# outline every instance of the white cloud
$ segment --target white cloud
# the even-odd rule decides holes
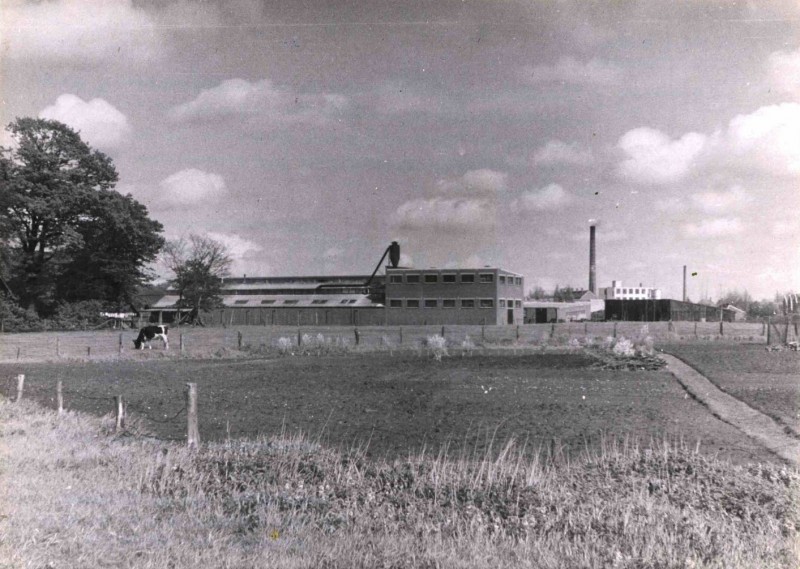
[[[678,181],[686,176],[708,144],[708,137],[702,134],[691,132],[676,140],[672,140],[668,135],[655,129],[641,127],[629,131],[620,138],[617,145],[627,157],[618,165],[618,172],[621,177],[636,182],[661,184]]]
[[[391,82],[382,86],[374,95],[374,103],[379,111],[386,114],[437,112],[443,109],[443,100],[423,93],[400,82]]]
[[[783,103],[777,105],[765,106],[748,115],[738,115],[730,121],[727,134],[727,146],[738,162],[749,162],[763,171],[780,176],[800,174],[800,103]]]
[[[160,182],[160,193],[155,202],[173,206],[189,206],[202,204],[218,200],[226,191],[225,182],[221,176],[192,168],[182,170],[171,175]]]
[[[590,165],[593,161],[593,157],[590,150],[582,147],[575,143],[568,143],[558,140],[551,140],[534,152],[533,161],[536,164],[546,165],[569,164],[583,166]]]
[[[442,198],[424,199],[420,198],[406,202],[397,209],[394,215],[394,221],[400,227],[406,229],[418,229],[441,228],[469,230],[475,230],[485,228],[494,221],[494,208],[487,199],[448,199]]]
[[[493,193],[504,191],[507,187],[507,181],[508,175],[503,172],[496,171],[489,169],[481,169],[475,170],[467,171],[461,178],[441,180],[437,183],[438,190],[446,192],[460,192]]]
[[[213,88],[202,90],[194,100],[176,106],[169,110],[168,117],[175,122],[185,122],[239,115],[255,115],[277,120],[318,123],[326,122],[341,113],[348,106],[349,100],[342,95],[328,93],[316,94],[294,92],[288,88],[275,86],[267,79],[251,83],[246,80],[237,78],[224,81]]]
[[[73,94],[61,94],[54,104],[45,108],[39,113],[39,117],[63,122],[79,132],[84,140],[90,144],[102,148],[118,147],[129,133],[131,129],[126,116],[112,105],[105,100],[100,98],[93,99],[88,102]]]
[[[405,253],[401,252],[400,258],[398,264],[401,267],[414,267],[414,262],[413,258],[409,255]]]
[[[622,79],[624,74],[620,67],[612,63],[605,62],[596,58],[586,62],[581,62],[570,56],[563,56],[554,65],[525,66],[520,73],[521,78],[526,82],[532,84],[555,82],[584,85],[610,85],[619,83]]]
[[[225,233],[209,232],[205,234],[210,238],[224,245],[227,249],[234,261],[240,260],[250,253],[262,251],[263,247],[256,243],[247,239],[243,238],[239,235],[234,233]]]
[[[768,76],[771,87],[780,93],[784,93],[796,97],[800,97],[800,49],[792,52],[780,51],[773,52],[768,59]]]
[[[705,213],[714,214],[724,214],[733,211],[738,211],[748,206],[754,199],[744,189],[739,186],[734,186],[730,190],[722,192],[704,192],[695,194],[691,196],[692,201],[695,208]]]
[[[684,234],[689,237],[696,238],[706,238],[727,237],[737,235],[744,231],[744,226],[738,218],[714,218],[703,220],[698,223],[688,223],[683,226]]]
[[[522,194],[516,205],[526,211],[544,211],[557,209],[570,203],[574,198],[558,184],[550,184],[542,189],[529,191]]]
[[[666,198],[657,200],[656,199],[655,206],[659,211],[670,213],[680,213],[686,210],[687,206],[685,202],[679,198],[675,197]]]

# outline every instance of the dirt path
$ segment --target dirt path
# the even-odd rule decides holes
[[[738,399],[722,391],[708,379],[693,368],[672,355],[659,354],[667,363],[667,369],[673,374],[689,393],[705,405],[715,416],[739,429],[790,464],[800,467],[800,440],[786,433],[783,427],[766,415],[754,409]]]

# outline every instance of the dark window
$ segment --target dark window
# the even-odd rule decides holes
[[[420,281],[420,275],[418,274],[407,274],[406,277],[406,282],[409,283],[419,283]]]
[[[348,304],[348,299],[344,299],[340,301],[340,304]]]
[[[419,300],[417,299],[410,299],[406,301],[406,307],[409,308],[419,308]]]
[[[461,282],[464,283],[474,283],[475,281],[475,275],[470,273],[466,273],[468,274],[461,274]]]
[[[391,299],[390,302],[390,307],[393,308],[402,308],[402,300],[400,299]]]
[[[501,299],[498,301],[500,309],[501,308],[505,308],[505,300],[503,299]],[[513,301],[510,301],[510,305],[513,305]]]
[[[494,307],[494,303],[493,299],[480,299],[480,305],[479,303],[480,308],[492,308]]]
[[[442,277],[442,282],[445,283],[455,283],[456,281],[456,275],[454,274],[443,274]]]
[[[294,305],[298,304],[298,300],[284,300],[283,303],[285,305]]]
[[[522,301],[520,300],[516,300],[515,303],[515,307],[517,308],[521,308],[522,306]]]
[[[427,283],[437,283],[438,281],[438,274],[425,274],[424,277],[424,282]]]
[[[442,303],[442,307],[445,308],[454,308],[456,307],[456,303],[455,299],[443,299]]]
[[[506,284],[506,277],[501,275],[500,277],[499,275],[499,284]],[[513,280],[513,278],[511,277],[509,277],[510,285]]]
[[[235,299],[234,304],[239,305],[243,305],[248,303],[248,300],[236,300]]]
[[[261,300],[261,304],[264,305],[270,305],[275,303],[275,300]]]
[[[521,285],[523,284],[522,281],[523,280],[522,277],[515,277],[516,285],[522,286]]]
[[[490,283],[494,282],[494,275],[490,273],[482,273],[484,274],[480,274],[480,282],[483,283]]]
[[[424,307],[427,308],[437,308],[438,304],[436,299],[425,299],[424,302]]]
[[[461,299],[461,308],[474,308],[475,306],[475,301],[472,299]]]
[[[390,283],[402,283],[403,279],[402,275],[390,275]]]
[[[348,304],[355,304],[357,301],[357,299],[350,299],[349,301],[348,299]]]
[[[317,305],[326,304],[328,301],[324,299],[314,299],[316,300],[312,300],[312,305]]]

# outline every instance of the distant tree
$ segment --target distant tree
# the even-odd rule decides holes
[[[725,293],[717,300],[716,305],[722,307],[729,305],[729,304],[741,309],[747,311],[749,305],[753,300],[749,293],[745,290],[741,292],[734,290]]]
[[[571,286],[560,288],[557,284],[553,294],[553,300],[559,302],[573,302],[575,299],[574,288]]]
[[[530,291],[526,297],[526,299],[531,300],[542,300],[548,297],[543,287],[538,285]]]
[[[0,258],[0,268],[7,276],[9,285],[25,308],[35,307],[40,314],[52,312],[59,301],[85,300],[92,299],[119,303],[127,301],[136,286],[146,278],[143,267],[155,258],[163,242],[161,223],[148,219],[146,209],[129,196],[123,196],[112,189],[119,177],[110,158],[88,146],[73,129],[57,121],[29,118],[18,118],[6,127],[15,141],[11,147],[0,147],[0,243],[5,251]]]
[[[173,285],[179,294],[178,308],[190,308],[194,318],[199,317],[199,312],[214,309],[222,305],[221,293],[222,287],[222,278],[228,275],[232,260],[229,252],[225,245],[210,238],[192,234],[188,240],[182,239],[168,242],[164,247],[163,258],[166,265],[175,275]]]
[[[759,320],[776,315],[776,306],[774,302],[767,300],[762,300],[760,301],[754,301],[750,303],[747,309],[747,315],[748,319]]]

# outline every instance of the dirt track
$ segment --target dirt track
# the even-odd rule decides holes
[[[715,416],[740,430],[763,445],[772,452],[794,466],[800,466],[800,440],[790,434],[770,417],[754,409],[738,399],[722,391],[708,379],[693,368],[672,355],[662,354],[661,357],[667,361],[669,371],[673,374],[689,393],[706,406]]]

